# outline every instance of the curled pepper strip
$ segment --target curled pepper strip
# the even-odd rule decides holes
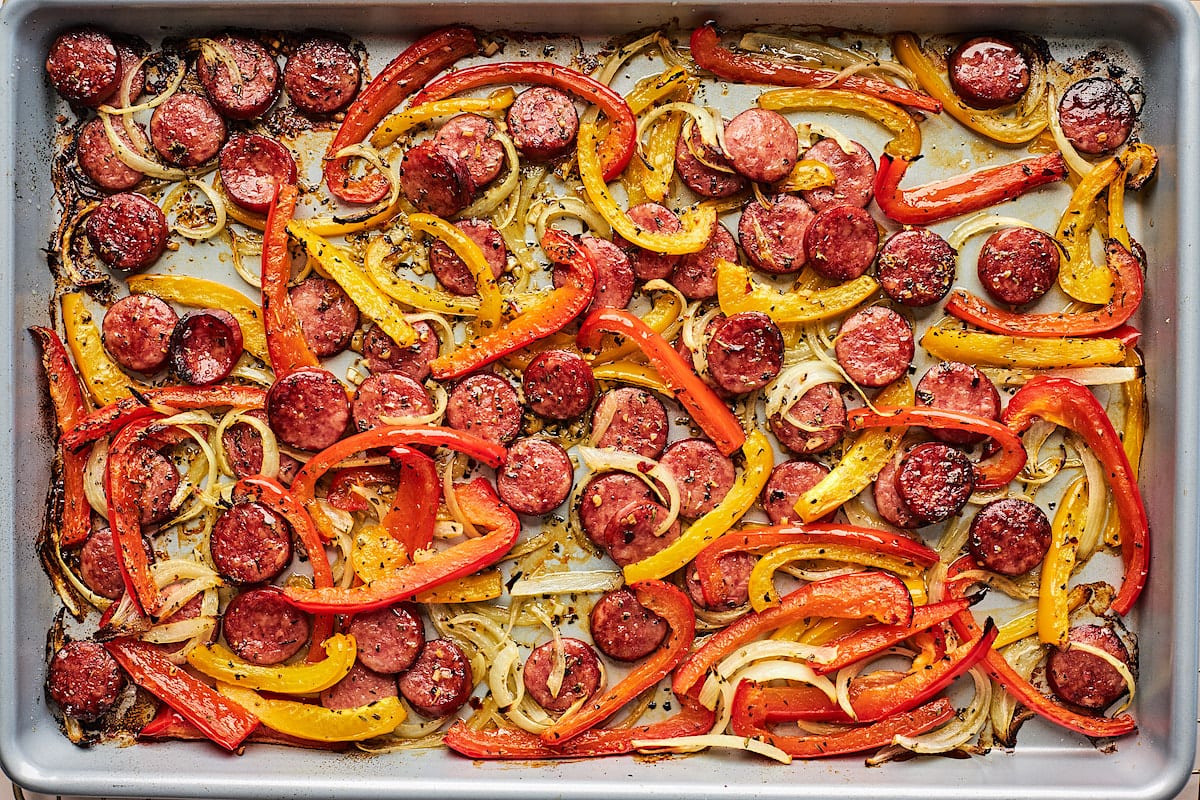
[[[328,709],[316,704],[263,697],[251,689],[218,682],[217,689],[221,696],[253,713],[265,727],[297,738],[326,742],[359,741],[383,735],[392,731],[406,718],[407,712],[397,697],[385,697],[364,706],[340,709]]]
[[[331,193],[347,203],[368,204],[382,199],[388,193],[388,180],[375,172],[357,179],[350,176],[347,158],[340,158],[336,155],[348,146],[362,142],[370,131],[394,108],[415,91],[456,61],[477,51],[478,43],[474,32],[464,27],[450,27],[437,30],[419,39],[390,62],[363,90],[345,112],[345,118],[326,151],[323,170],[326,183]]]
[[[391,145],[402,135],[424,123],[442,116],[465,113],[495,112],[504,110],[512,104],[516,95],[512,89],[507,87],[486,98],[456,98],[417,105],[392,115],[385,120],[372,135],[370,141],[371,146],[378,149]]]
[[[893,157],[912,160],[920,154],[922,139],[917,122],[912,115],[892,103],[861,92],[838,89],[779,89],[765,92],[757,98],[758,107],[783,113],[797,111],[845,111],[871,119],[889,130],[894,136],[885,146],[884,151]]]
[[[1121,546],[1124,574],[1121,586],[1110,607],[1120,615],[1128,614],[1144,587],[1149,567],[1149,525],[1142,499],[1132,468],[1121,442],[1103,406],[1086,386],[1065,378],[1039,376],[1027,383],[1013,396],[1003,414],[1003,421],[1016,432],[1024,432],[1037,417],[1070,429],[1080,436],[1105,467],[1109,485],[1121,524]]]
[[[397,445],[390,453],[391,457],[399,460],[399,477],[391,506],[381,521],[382,526],[403,546],[411,559],[412,553],[432,547],[438,505],[441,499],[441,487],[434,461],[422,452]]]
[[[276,377],[280,378],[299,369],[320,366],[320,362],[307,343],[288,293],[288,284],[291,279],[292,262],[288,249],[288,228],[295,211],[298,191],[295,185],[285,185],[280,187],[269,209],[263,239],[261,273],[263,320],[267,347]]]
[[[720,45],[720,36],[712,23],[696,28],[690,39],[690,53],[698,65],[724,79],[743,83],[806,87],[826,86],[835,81],[839,87],[859,92],[893,103],[936,113],[941,111],[942,103],[926,94],[880,80],[859,75],[850,75],[840,79],[837,72],[813,69],[801,65],[727,49]]]
[[[940,326],[927,329],[921,340],[921,345],[937,358],[949,361],[961,361],[981,365],[1038,369],[1121,364],[1126,359],[1126,347],[1121,339],[1113,337],[1072,337],[1042,338],[986,333],[958,328]]]
[[[985,209],[1020,196],[1043,185],[1061,180],[1067,175],[1067,168],[1061,154],[1057,152],[1025,159],[997,167],[992,167],[909,189],[901,189],[900,184],[909,166],[909,161],[882,153],[874,187],[875,198],[882,212],[895,222],[908,225],[925,225]]]
[[[483,252],[477,243],[453,225],[431,214],[413,213],[408,216],[409,226],[414,230],[432,235],[444,242],[464,262],[474,279],[479,298],[478,319],[482,327],[494,327],[500,323],[502,299],[500,289]]]
[[[31,331],[38,340],[42,350],[42,362],[60,436],[78,424],[88,413],[78,378],[73,368],[66,348],[55,331],[47,328],[32,326]],[[60,445],[62,492],[62,509],[59,534],[60,545],[69,548],[82,544],[91,533],[91,509],[84,490],[84,469],[90,452],[86,449],[77,452]]]
[[[1101,207],[1100,195],[1116,181],[1122,179],[1124,172],[1121,162],[1115,158],[1110,158],[1096,165],[1081,179],[1060,219],[1055,235],[1065,252],[1067,261],[1059,272],[1058,285],[1069,296],[1082,302],[1097,304],[1110,304],[1115,290],[1108,268],[1094,263],[1091,253],[1091,233],[1096,223],[1097,213]]]
[[[228,311],[238,322],[242,333],[245,350],[264,362],[270,363],[269,353],[264,325],[262,308],[247,296],[230,287],[215,281],[183,275],[152,274],[131,276],[126,279],[126,284],[131,294],[149,293],[166,300],[197,308],[218,308]]]
[[[746,436],[739,421],[708,385],[703,382],[669,342],[649,328],[643,320],[623,309],[602,308],[594,311],[584,320],[577,335],[578,346],[587,349],[596,349],[604,332],[626,336],[635,342],[693,419],[724,455],[729,455],[746,443]]]
[[[138,391],[146,389],[144,385],[131,379],[108,355],[103,346],[101,336],[90,311],[86,307],[81,293],[75,292],[62,295],[61,302],[66,343],[74,357],[84,387],[95,403],[102,406],[129,397]]]
[[[749,270],[735,263],[717,259],[717,294],[722,311],[727,315],[748,311],[758,311],[766,314],[778,324],[816,322],[843,315],[869,298],[878,289],[879,283],[870,276],[864,275],[844,283],[822,289],[800,288],[785,292],[757,282],[752,278]]]
[[[1069,635],[1069,581],[1075,565],[1078,544],[1084,533],[1088,492],[1097,491],[1100,487],[1089,487],[1086,476],[1080,476],[1069,485],[1054,516],[1050,546],[1043,560],[1036,616],[1038,637],[1041,642],[1065,648]]]
[[[795,561],[814,560],[832,561],[863,566],[895,574],[903,578],[916,578],[922,572],[916,565],[893,556],[881,554],[870,549],[849,544],[818,544],[794,542],[781,545],[763,554],[754,566],[748,579],[748,595],[752,609],[760,612],[779,603],[779,597],[774,585],[774,576],[779,569]]]
[[[812,665],[813,670],[819,675],[829,674],[857,661],[873,656],[909,638],[950,620],[953,615],[968,608],[971,602],[970,598],[961,598],[930,605],[916,606],[910,625],[870,625],[845,634],[824,644],[837,650],[837,654],[830,662]]]
[[[1014,479],[1026,463],[1026,452],[1020,438],[1007,426],[993,420],[954,410],[930,407],[889,408],[877,405],[878,413],[865,408],[853,409],[847,416],[847,429],[851,431],[881,427],[920,426],[969,432],[988,436],[1000,449],[999,457],[975,465],[975,486],[979,489],[990,489],[1004,486]]]
[[[667,621],[670,631],[667,640],[649,657],[635,666],[622,680],[599,697],[589,700],[581,706],[564,714],[540,735],[541,741],[552,745],[568,741],[598,724],[668,675],[691,650],[695,631],[695,617],[690,599],[678,587],[656,580],[635,583],[630,586],[643,606]]]
[[[333,686],[349,672],[356,659],[356,644],[353,636],[338,634],[325,640],[324,646],[326,657],[317,663],[305,664],[260,666],[243,660],[226,647],[217,643],[213,643],[193,648],[187,655],[188,663],[199,672],[223,682],[255,690],[289,694],[304,694],[321,692]]]

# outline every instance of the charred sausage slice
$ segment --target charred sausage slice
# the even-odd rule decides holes
[[[668,626],[662,618],[642,605],[630,590],[623,588],[603,596],[592,609],[589,619],[589,625],[592,638],[598,649],[611,658],[621,661],[637,661],[655,651],[664,639],[668,631]]]
[[[175,326],[170,343],[170,357],[172,370],[184,382],[196,385],[208,385],[221,381],[230,374],[243,352],[243,339],[240,325],[232,314],[222,309],[203,309],[186,313]]]
[[[221,515],[213,527],[210,542],[210,549],[213,561],[219,573],[235,583],[246,584],[266,582],[280,575],[292,560],[292,531],[287,521],[268,507],[256,502],[245,502],[236,504]]]
[[[237,120],[248,120],[260,116],[273,104],[279,93],[280,75],[276,61],[261,43],[244,36],[226,35],[214,40],[216,45],[232,58],[238,74],[234,76],[225,60],[215,54],[202,54],[196,65],[197,74],[209,98],[225,117]]]
[[[283,84],[292,103],[304,113],[316,115],[331,114],[345,108],[357,95],[361,80],[361,71],[359,63],[353,52],[342,42],[326,37],[313,37],[301,43],[288,57],[283,70]]]
[[[547,642],[535,648],[526,661],[523,673],[523,681],[526,689],[536,702],[548,711],[563,712],[578,702],[587,700],[600,689],[602,678],[599,660],[591,646],[576,638],[562,636],[560,640],[565,662],[565,672],[557,691],[549,686],[549,679],[554,669],[556,660],[555,642]]]
[[[541,438],[526,438],[515,441],[509,448],[507,459],[503,468],[497,471],[497,488],[500,498],[515,511],[522,514],[533,515],[545,514],[562,505],[570,494],[573,482],[573,466],[567,452],[555,442]]]
[[[450,427],[469,432],[494,442],[503,444],[515,438],[520,431],[522,420],[522,407],[516,391],[510,382],[496,375],[488,373],[479,373],[466,378],[456,385],[450,394],[445,417]]]
[[[359,663],[376,672],[383,673],[400,673],[413,666],[425,645],[424,623],[413,605],[402,603],[374,611],[356,615],[346,631],[355,637]]]
[[[1028,572],[1042,562],[1051,544],[1052,535],[1050,523],[1042,509],[1028,500],[1010,497],[992,501],[981,508],[971,523],[968,545],[971,553],[988,569],[1003,575],[1014,576]]]
[[[84,224],[84,231],[93,250],[104,263],[117,270],[129,272],[139,271],[152,265],[164,252],[169,236],[169,232],[165,215],[155,203],[143,195],[129,192],[110,195],[88,216]]]
[[[290,605],[275,589],[251,589],[235,596],[230,602],[223,615],[222,632],[229,646],[237,655],[249,662],[260,665],[270,665],[282,663],[302,650],[310,636],[311,624],[308,615]]]
[[[998,38],[985,36],[968,39],[956,47],[949,58],[948,71],[952,88],[967,104],[980,109],[992,109],[1014,104],[1025,94],[1030,82],[1030,67],[1023,53],[1011,42]]]
[[[319,451],[331,445],[342,437],[350,420],[350,404],[344,386],[328,371],[317,368],[304,368],[288,374],[274,383],[267,395],[267,415],[271,429],[282,442],[302,450]]]
[[[170,353],[170,343],[178,318],[173,308],[161,299],[152,295],[129,295],[119,300],[108,309],[102,323],[102,337],[105,348],[121,366],[137,372],[150,373],[156,372],[166,364]]]
[[[470,662],[460,647],[452,641],[445,639],[436,639],[426,643],[415,663],[399,680],[400,692],[419,714],[431,718],[442,717],[457,711],[468,699],[473,687],[473,681]]]
[[[66,644],[56,652],[50,663],[47,681],[48,694],[65,714],[85,723],[93,722],[114,707],[125,686],[125,676],[117,662],[100,643],[90,641],[75,641]]]

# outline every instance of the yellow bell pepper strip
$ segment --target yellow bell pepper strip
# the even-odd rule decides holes
[[[773,466],[773,453],[764,433],[756,429],[749,434],[742,448],[745,462],[731,489],[717,506],[699,518],[676,540],[660,551],[642,560],[626,565],[623,570],[626,582],[630,584],[645,580],[664,577],[682,568],[710,543],[728,531],[749,509],[761,494]]]
[[[1075,566],[1077,546],[1084,532],[1089,488],[1085,476],[1080,476],[1068,487],[1053,518],[1051,543],[1042,564],[1037,611],[1037,631],[1041,642],[1061,647],[1067,644],[1069,627],[1068,593],[1070,577]]]
[[[225,749],[235,751],[260,723],[257,717],[240,705],[223,697],[206,684],[171,662],[157,646],[129,638],[122,638],[103,643],[105,649],[114,657],[135,683],[174,709],[208,738]]]
[[[288,230],[303,244],[311,257],[343,288],[363,314],[374,321],[397,345],[404,347],[417,342],[417,333],[411,324],[407,322],[401,309],[372,283],[358,266],[337,246],[312,232],[305,223],[293,220],[288,226]]]
[[[759,311],[766,314],[778,324],[815,322],[843,315],[869,298],[878,288],[878,282],[869,275],[864,275],[844,283],[821,289],[798,289],[784,292],[755,281],[747,268],[723,259],[717,259],[717,294],[722,311],[728,315],[746,311]]]
[[[1038,633],[1038,611],[1036,607],[1011,619],[1001,626],[996,641],[993,645],[995,649],[1000,650],[1020,640]],[[1082,586],[1076,586],[1071,589],[1067,598],[1067,605],[1068,613],[1078,608],[1088,599],[1089,589]]]
[[[415,602],[425,604],[439,603],[450,604],[458,604],[482,602],[499,598],[504,594],[503,575],[498,569],[491,569],[475,575],[466,576],[446,582],[436,587],[418,593],[413,598]]]
[[[750,602],[754,611],[760,612],[779,603],[779,597],[773,582],[775,573],[784,566],[795,561],[817,559],[861,565],[886,571],[902,577],[913,577],[921,571],[916,565],[891,556],[874,553],[867,549],[849,545],[833,544],[820,545],[816,544],[794,543],[777,547],[764,554],[755,565],[749,577],[748,589]]]
[[[630,312],[620,309],[596,309],[585,319],[577,335],[577,341],[580,347],[590,350],[599,344],[602,334],[609,333],[626,336],[636,342],[666,384],[674,391],[679,402],[724,455],[729,455],[746,442],[746,437],[739,421],[708,385],[703,382],[673,346]]]
[[[422,213],[413,213],[408,216],[409,225],[413,230],[432,235],[444,242],[466,265],[475,281],[476,289],[480,299],[477,317],[482,328],[494,328],[500,323],[502,302],[501,292],[484,253],[477,243],[453,225],[433,215]]]
[[[327,742],[361,741],[390,733],[405,720],[407,712],[397,697],[385,697],[361,707],[341,709],[328,709],[316,704],[263,697],[251,689],[220,682],[215,687],[221,696],[245,709],[256,717],[267,728],[302,739]]]
[[[1017,313],[995,307],[977,296],[962,290],[956,290],[949,298],[945,307],[946,312],[969,323],[993,332],[1034,337],[1082,336],[1106,333],[1128,321],[1140,306],[1145,291],[1140,262],[1117,238],[1106,241],[1106,259],[1111,289],[1110,300],[1102,308],[1080,313]]]
[[[1120,172],[1109,185],[1107,194],[1108,238],[1117,239],[1126,250],[1132,249],[1132,243],[1125,220],[1124,196],[1126,187],[1127,163],[1124,157],[1119,160],[1120,166]]]
[[[686,254],[700,251],[707,244],[717,220],[717,211],[711,203],[702,203],[685,211],[681,217],[681,231],[673,233],[653,233],[635,224],[620,207],[610,191],[601,172],[600,160],[596,150],[597,131],[594,123],[585,120],[581,124],[578,136],[577,154],[580,176],[591,204],[612,227],[614,231],[630,242],[651,251],[668,254]]]
[[[1092,259],[1090,233],[1095,226],[1100,194],[1122,174],[1120,162],[1113,157],[1098,164],[1080,181],[1060,219],[1055,235],[1066,255],[1066,262],[1059,272],[1059,286],[1069,296],[1081,302],[1102,305],[1109,303],[1113,296],[1112,278],[1105,266],[1096,264]]]
[[[371,146],[377,149],[382,149],[394,143],[398,138],[424,123],[439,117],[465,113],[482,113],[503,111],[511,105],[517,95],[511,87],[505,87],[484,98],[454,98],[426,103],[412,107],[391,115],[382,122],[372,135],[370,141]]]
[[[1127,456],[1104,408],[1086,386],[1064,378],[1039,376],[1027,383],[1012,397],[1002,416],[1002,421],[1018,433],[1027,429],[1037,417],[1067,428],[1080,436],[1104,466],[1108,481],[1121,523],[1121,546],[1124,574],[1121,586],[1111,605],[1112,609],[1123,616],[1128,614],[1144,587],[1149,567],[1149,526],[1142,498]]]
[[[859,92],[840,89],[780,89],[764,92],[757,100],[759,107],[784,113],[799,111],[843,111],[865,117],[879,123],[893,134],[893,138],[885,146],[884,151],[897,158],[912,160],[920,154],[922,142],[920,130],[916,121],[911,114],[894,104]]]
[[[394,246],[384,237],[376,237],[367,247],[364,257],[364,265],[367,273],[376,286],[385,294],[401,303],[416,309],[455,316],[476,316],[479,312],[479,297],[460,297],[441,289],[399,278],[388,265],[388,260],[395,252]]]
[[[593,377],[599,381],[613,381],[628,385],[633,385],[649,389],[669,397],[673,397],[674,393],[671,389],[662,379],[654,368],[646,364],[634,363],[622,361],[610,364],[603,364],[593,367]]]
[[[810,523],[839,508],[844,502],[857,495],[873,482],[878,473],[899,451],[904,431],[887,428],[864,430],[847,448],[838,464],[817,484],[800,497],[794,509],[802,521]],[[906,377],[882,389],[874,399],[875,403],[891,407],[913,405],[915,398],[913,387]]]
[[[1038,369],[1121,364],[1125,358],[1126,348],[1120,339],[1103,337],[1091,338],[1078,337],[1040,338],[995,334],[948,327],[934,327],[927,330],[921,340],[922,346],[932,355],[942,360],[959,361],[981,365]]]
[[[825,163],[813,160],[800,159],[793,167],[790,173],[781,181],[775,185],[775,189],[780,192],[791,192],[806,191],[835,184],[836,177],[831,169]]]
[[[572,282],[552,290],[502,327],[477,335],[447,355],[440,356],[431,363],[432,374],[439,380],[452,379],[469,373],[562,329],[587,308],[595,295],[596,271],[588,252],[580,247],[574,238],[557,229],[549,228],[543,237],[542,247],[553,262],[571,266]]]
[[[163,299],[198,308],[216,308],[225,310],[235,317],[241,329],[245,349],[260,360],[270,364],[262,308],[247,296],[228,286],[211,280],[179,275],[155,274],[129,276],[125,283],[132,294],[153,294]]]
[[[1145,377],[1140,375],[1135,379],[1122,384],[1121,389],[1125,410],[1122,441],[1134,478],[1139,477],[1140,463],[1145,435],[1146,420]],[[1140,368],[1142,364],[1141,356],[1131,347],[1127,352],[1126,365]]]
[[[309,588],[289,586],[283,590],[283,597],[294,606],[308,612],[343,614],[365,612],[389,606],[455,579],[494,565],[510,550],[520,534],[520,522],[515,512],[499,500],[487,479],[480,477],[468,483],[454,486],[456,497],[466,516],[473,524],[486,530],[484,535],[466,540],[375,581],[356,587]]]
[[[337,633],[324,641],[326,658],[318,662],[306,664],[261,666],[243,660],[226,647],[217,643],[194,647],[187,655],[187,662],[201,673],[224,683],[255,690],[286,694],[307,694],[321,692],[333,686],[349,672],[357,657],[354,637]]]
[[[67,293],[61,297],[66,344],[70,349],[85,389],[97,406],[104,406],[130,396],[148,387],[130,378],[108,355],[103,346],[100,333],[80,293]]]
[[[661,74],[649,76],[638,81],[633,89],[624,98],[634,116],[640,114],[655,103],[686,87],[691,87],[695,81],[684,67],[667,67]],[[605,120],[601,125],[602,132],[607,133],[604,129],[608,124]]]
[[[683,114],[676,112],[668,114],[657,122],[641,155],[646,168],[642,181],[643,190],[648,199],[661,203],[668,193],[674,172],[674,157],[676,144],[682,130],[685,118]]]
[[[298,195],[297,187],[291,184],[280,187],[268,211],[267,224],[263,239],[261,265],[261,278],[264,331],[270,362],[278,379],[299,369],[320,366],[320,362],[307,343],[288,293],[288,284],[291,279],[292,263],[288,248],[287,228],[293,217]]]
[[[966,127],[989,138],[1008,144],[1020,144],[1034,139],[1047,127],[1048,121],[1045,113],[1034,113],[1023,119],[1009,119],[969,107],[957,96],[936,67],[922,52],[917,37],[909,32],[893,36],[892,47],[896,59],[914,73],[921,88],[941,103],[944,110]],[[1051,109],[1048,113],[1056,113],[1056,109]]]

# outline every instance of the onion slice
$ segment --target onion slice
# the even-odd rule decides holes
[[[607,571],[573,571],[568,571],[521,578],[509,588],[509,595],[513,597],[533,597],[549,594],[603,593],[619,588],[624,581],[621,572]]]
[[[658,498],[668,500],[668,513],[655,529],[654,536],[662,536],[678,518],[681,502],[680,490],[673,474],[659,462],[631,453],[610,448],[600,448],[580,446],[578,452],[585,465],[594,472],[600,472],[616,470],[632,474],[647,484]]]

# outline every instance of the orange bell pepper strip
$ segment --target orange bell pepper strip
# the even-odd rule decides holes
[[[870,625],[843,635],[824,644],[837,649],[837,655],[831,661],[822,664],[812,663],[812,669],[819,675],[829,674],[862,659],[871,657],[909,638],[950,620],[953,615],[968,608],[973,601],[969,598],[960,598],[939,603],[915,607],[912,621],[907,625]]]
[[[320,362],[307,343],[288,293],[288,284],[291,279],[292,262],[288,249],[288,225],[294,214],[297,198],[296,185],[283,185],[278,191],[269,209],[266,228],[263,237],[261,278],[263,318],[269,356],[277,379],[301,368],[320,366]]]

